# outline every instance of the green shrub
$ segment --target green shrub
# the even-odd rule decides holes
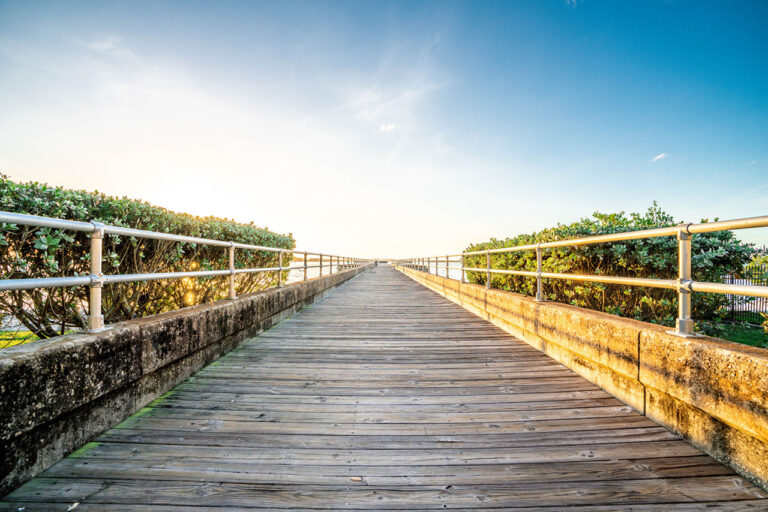
[[[584,246],[549,249],[543,251],[542,271],[549,272],[666,279],[676,279],[678,250],[676,237],[661,237]],[[548,279],[544,279],[544,290],[547,299],[673,327],[677,314],[677,295],[673,290]],[[646,213],[626,215],[622,212],[612,214],[594,213],[592,217],[567,225],[560,225],[535,233],[470,245],[465,251],[474,251],[540,243],[589,236],[678,225],[671,215],[664,212],[654,203]],[[752,245],[739,242],[731,231],[692,235],[692,254],[693,280],[721,283],[723,275],[741,270],[754,252]],[[716,335],[729,301],[725,295],[694,293],[692,304],[692,314],[699,330]],[[500,269],[536,271],[536,251],[525,251],[492,255],[492,267]],[[519,276],[495,274],[492,278],[492,287],[528,295],[535,295],[536,279]],[[485,255],[467,257],[466,266],[486,267]],[[469,282],[485,284],[486,274],[481,272],[469,272]]]
[[[256,226],[213,217],[202,218],[174,212],[136,200],[112,197],[96,192],[75,191],[38,183],[16,183],[0,173],[0,210],[79,221],[97,221],[105,224],[249,244],[292,249],[296,243],[291,235],[280,235]],[[39,278],[88,275],[90,263],[88,233],[6,224],[0,224],[0,279]],[[226,269],[228,265],[228,248],[109,235],[104,238],[103,259],[103,274],[124,274]],[[186,306],[220,299],[227,295],[227,280],[225,276],[105,285],[103,292],[103,312],[107,323],[156,314]],[[51,337],[86,324],[88,286],[71,288],[58,288],[0,293],[0,316],[14,316],[27,328],[40,337]],[[265,251],[236,250],[236,268],[277,266],[277,253]],[[276,272],[252,274],[240,274],[236,277],[238,294],[250,293],[276,284]],[[290,261],[289,255],[284,255],[284,265]]]

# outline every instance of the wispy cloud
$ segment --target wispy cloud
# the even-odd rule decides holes
[[[380,144],[385,144],[390,158],[406,155],[411,149],[426,143],[432,135],[423,115],[431,102],[435,101],[441,90],[456,82],[440,65],[435,53],[444,41],[444,32],[450,28],[450,20],[445,21],[431,33],[420,34],[413,39],[399,40],[388,45],[380,57],[376,66],[368,73],[357,77],[343,87],[340,95],[342,111],[354,122],[366,124],[380,133],[387,133],[392,137],[381,138]]]
[[[656,162],[666,158],[667,156],[667,154],[665,153],[661,153],[651,159],[651,162]]]
[[[759,162],[756,160],[752,160],[747,163],[748,166],[752,166],[757,164]]]
[[[390,127],[389,123],[381,122],[387,118],[408,118],[414,116],[418,104],[430,93],[440,88],[440,84],[435,83],[424,77],[418,77],[410,83],[399,86],[388,86],[376,84],[360,93],[356,94],[348,104],[354,112],[356,118],[375,125]]]
[[[85,47],[97,53],[104,55],[123,58],[135,58],[136,56],[134,52],[129,49],[122,43],[122,39],[117,34],[108,34],[104,35],[100,35],[90,41],[86,41],[82,43]]]

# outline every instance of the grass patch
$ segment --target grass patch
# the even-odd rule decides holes
[[[716,335],[720,338],[739,343],[764,348],[768,348],[768,335],[762,327],[735,323],[724,323],[725,331]]]
[[[34,334],[28,331],[0,331],[0,349],[22,344],[38,340],[38,337]]]

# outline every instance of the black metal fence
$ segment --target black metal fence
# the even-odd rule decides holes
[[[761,324],[766,319],[759,313],[768,313],[768,298],[760,297],[748,297],[732,295],[728,295],[729,303],[729,319],[736,321],[742,321],[754,324]],[[737,275],[731,274],[724,276],[724,282],[727,283],[747,285],[768,285],[768,265],[750,264]]]

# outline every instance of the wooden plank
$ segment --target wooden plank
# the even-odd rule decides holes
[[[547,512],[615,512],[619,510],[623,512],[655,512],[673,510],[677,512],[709,512],[713,511],[742,512],[765,512],[765,500],[724,501],[666,504],[625,504],[618,507],[614,504],[606,505],[547,506]],[[262,512],[283,512],[296,509],[261,507],[256,505],[236,506],[196,506],[164,504],[143,505],[145,504],[121,504],[119,508],[120,512],[184,512],[191,510],[198,512],[241,512],[255,510]],[[65,512],[68,507],[59,503],[43,503],[31,502],[0,502],[0,509],[16,512],[22,507],[24,512]],[[113,512],[117,509],[113,504],[89,503],[81,503],[76,507],[76,512]],[[493,512],[530,512],[541,508],[533,507],[494,507]],[[333,512],[339,510],[339,506],[333,509],[322,507],[309,509],[305,507],[301,510],[311,510],[315,512]],[[477,508],[464,508],[450,507],[451,512],[477,512]],[[398,512],[404,509],[375,508],[376,512]],[[364,509],[345,507],[345,511],[369,512],[370,508]]]
[[[338,509],[355,508],[362,509],[393,508],[405,510],[424,510],[462,507],[483,510],[498,507],[544,507],[569,505],[648,504],[670,504],[696,502],[690,495],[697,496],[703,501],[713,501],[725,496],[731,500],[750,500],[766,496],[762,492],[736,484],[732,476],[713,476],[658,479],[590,481],[546,483],[522,483],[517,485],[455,486],[423,486],[413,487],[282,485],[241,483],[138,480],[35,478],[11,496],[22,499],[42,501],[105,503],[119,505],[140,503],[185,505],[189,507],[203,506],[240,507],[253,506],[300,509],[327,508]]]
[[[705,456],[638,459],[629,460],[625,459],[572,463],[488,464],[439,465],[419,466],[379,465],[375,466],[357,465],[352,466],[299,464],[281,465],[265,463],[253,464],[222,459],[213,465],[207,462],[164,458],[153,460],[128,460],[92,458],[68,459],[47,473],[47,477],[72,479],[93,478],[94,472],[107,479],[140,480],[153,479],[206,482],[211,481],[237,483],[282,484],[340,486],[396,486],[401,487],[475,485],[507,485],[512,477],[516,483],[584,481],[587,474],[591,480],[620,480],[718,476],[731,474],[728,469]]]
[[[375,273],[363,273],[310,307],[220,359],[96,440],[7,496],[0,509],[34,511],[65,510],[77,503],[76,511],[124,510],[128,511],[317,510],[556,510],[574,512],[609,510],[766,510],[766,493],[548,357],[389,268],[380,266]]]
[[[594,429],[577,431],[569,430],[569,435],[564,436],[561,430],[543,430],[501,434],[493,433],[443,436],[438,435],[337,435],[312,433],[308,434],[286,433],[266,434],[247,432],[217,432],[217,436],[210,436],[208,431],[182,431],[147,429],[112,429],[98,438],[96,442],[113,442],[147,444],[173,444],[211,446],[255,446],[271,448],[291,448],[296,447],[342,449],[404,449],[441,450],[447,447],[460,448],[501,448],[521,446],[538,446],[577,445],[593,443],[627,443],[678,439],[663,427],[640,427],[638,428]]]

